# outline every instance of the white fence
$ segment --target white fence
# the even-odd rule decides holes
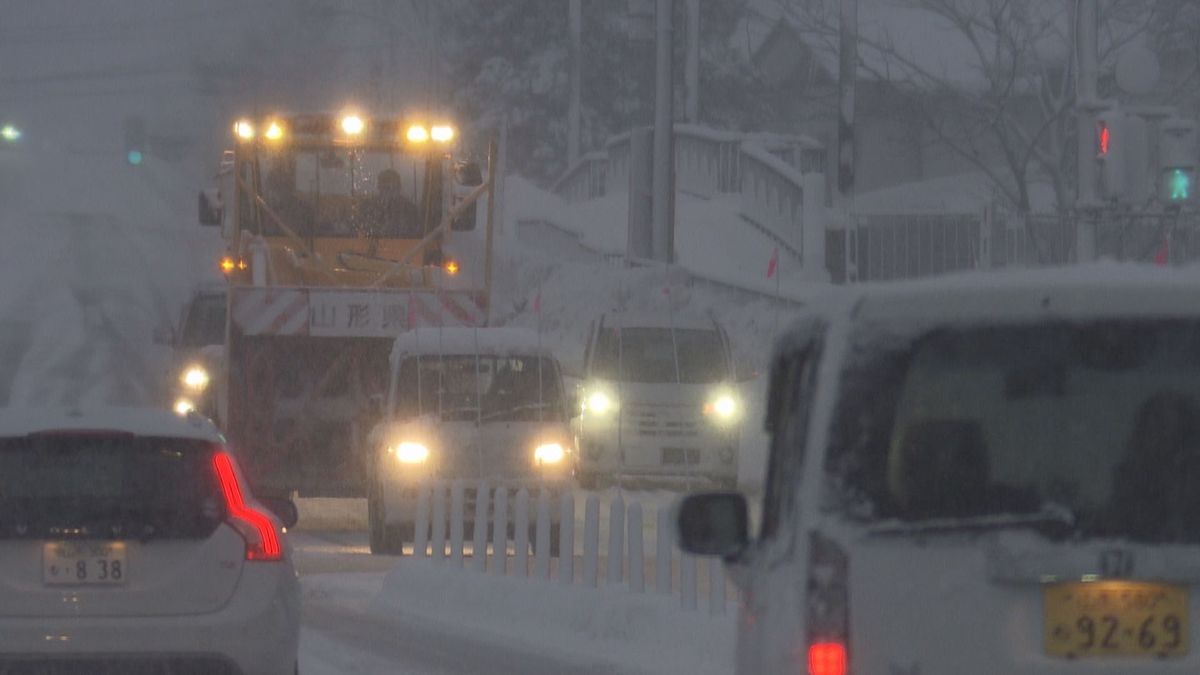
[[[577,521],[577,495],[568,489],[554,494],[549,490],[533,490],[454,481],[435,483],[418,491],[415,534],[412,554],[481,574],[526,577],[562,584],[589,587],[624,587],[634,593],[646,593],[648,576],[652,578],[654,593],[678,596],[681,609],[697,611],[702,593],[707,597],[705,604],[712,615],[724,615],[731,600],[732,586],[727,584],[723,563],[718,559],[701,559],[681,553],[674,543],[673,506],[660,504],[652,515],[647,513],[639,501],[627,502],[619,491],[607,504],[607,520],[602,522],[600,496],[590,493],[583,502],[582,522]],[[648,532],[654,545],[649,556],[646,550]],[[602,524],[607,527],[602,538]]]

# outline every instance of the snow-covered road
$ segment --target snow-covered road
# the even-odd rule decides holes
[[[525,645],[506,643],[493,636],[476,635],[460,627],[433,622],[418,609],[386,613],[372,603],[384,585],[385,571],[403,559],[370,556],[363,533],[301,532],[293,535],[296,559],[304,590],[304,620],[301,644],[301,672],[305,675],[419,673],[423,674],[478,673],[525,675],[572,673],[626,673],[614,664],[598,663],[586,658],[564,659],[561,654],[546,654]]]

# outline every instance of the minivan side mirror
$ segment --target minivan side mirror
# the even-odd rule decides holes
[[[285,497],[260,497],[256,499],[277,517],[285,528],[291,529],[296,525],[299,520],[298,508],[294,501]]]
[[[219,194],[216,190],[203,190],[199,192],[198,201],[198,217],[200,225],[205,226],[220,226],[223,221],[223,206]]]
[[[680,548],[690,554],[704,556],[717,556],[727,560],[734,560],[747,548],[749,541],[749,529],[748,506],[744,495],[734,492],[708,492],[685,496],[678,509],[677,518],[677,537]]]

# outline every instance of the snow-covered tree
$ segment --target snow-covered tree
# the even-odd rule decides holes
[[[452,0],[443,4],[442,18],[446,37],[444,55],[449,67],[451,102],[464,124],[480,134],[493,134],[503,117],[509,119],[509,164],[520,173],[549,182],[566,168],[569,44],[567,3],[562,0],[518,0],[487,4],[487,12],[470,0]],[[626,2],[583,2],[582,97],[582,147],[586,150],[600,148],[609,136],[647,121],[644,78],[652,76],[654,66],[630,39]],[[745,0],[704,0],[701,17],[701,120],[726,127],[756,128],[765,115],[754,88],[759,86],[748,64],[730,46],[730,33],[745,9]],[[677,110],[682,113],[683,21],[684,2],[677,2]]]

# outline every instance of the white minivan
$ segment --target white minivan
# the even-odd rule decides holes
[[[1200,275],[1112,264],[1073,270],[978,276],[847,290],[797,324],[779,344],[773,365],[767,419],[772,438],[760,533],[751,541],[743,496],[715,493],[687,497],[679,511],[680,543],[690,552],[723,556],[742,593],[736,666],[741,673],[980,675],[988,674],[1191,673],[1200,671],[1200,341]]]
[[[613,312],[600,316],[591,326],[585,352],[580,416],[573,421],[579,449],[577,475],[583,488],[624,478],[683,479],[700,478],[731,487],[736,486],[742,403],[738,389],[729,338],[723,328],[713,319],[666,313]]]

